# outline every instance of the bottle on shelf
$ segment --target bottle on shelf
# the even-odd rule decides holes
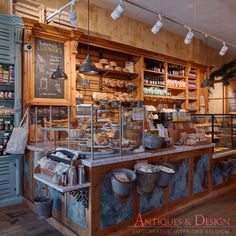
[[[77,184],[77,175],[76,170],[74,166],[70,166],[68,174],[68,182],[69,186],[73,186]]]

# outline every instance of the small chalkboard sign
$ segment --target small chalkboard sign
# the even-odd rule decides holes
[[[61,43],[36,38],[35,41],[35,78],[34,76],[35,81],[34,86],[35,94],[35,98],[45,98],[60,99],[64,99],[64,81],[51,79],[52,74],[57,68],[60,61],[61,68],[64,68],[64,45]]]

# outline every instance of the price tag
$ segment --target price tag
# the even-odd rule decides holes
[[[135,120],[140,120],[138,121],[143,120],[144,120],[144,109],[142,108],[133,108],[132,113],[132,119]]]

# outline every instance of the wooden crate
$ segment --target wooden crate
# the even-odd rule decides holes
[[[28,0],[14,0],[13,3],[13,14],[18,16],[21,17],[29,18],[35,20],[39,22],[44,23],[44,18],[45,20],[44,13],[44,6],[34,1]]]

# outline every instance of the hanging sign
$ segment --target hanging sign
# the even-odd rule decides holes
[[[34,90],[35,98],[45,98],[60,99],[64,99],[64,80],[55,80],[51,79],[52,73],[57,69],[59,62],[63,71],[64,69],[64,45],[61,43],[35,38],[35,67],[34,86]]]

